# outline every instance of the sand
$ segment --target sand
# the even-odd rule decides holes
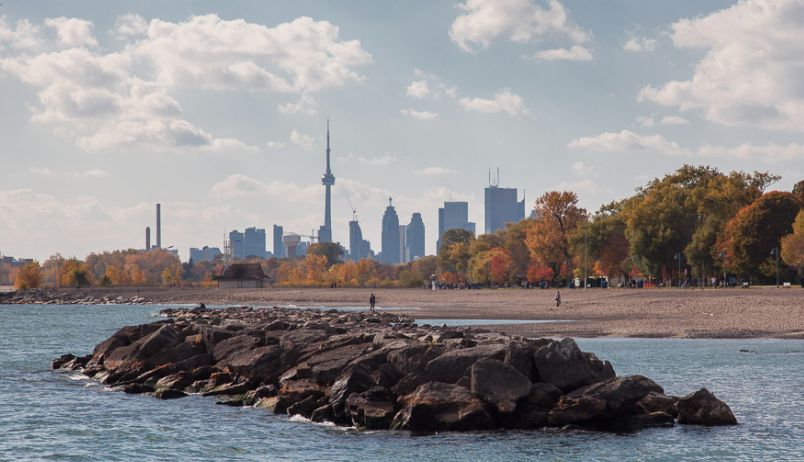
[[[530,337],[605,337],[742,338],[787,338],[804,339],[804,289],[796,288],[753,287],[747,288],[691,290],[674,288],[654,289],[588,289],[562,290],[562,305],[556,309],[554,301],[555,290],[531,290],[509,289],[487,290],[355,289],[139,289],[139,295],[157,303],[200,303],[232,306],[367,307],[370,293],[376,293],[378,308],[405,308],[399,312],[411,315],[423,324],[428,319],[470,319],[551,321],[537,323],[488,325],[489,329]],[[88,290],[93,296],[118,295],[129,296],[138,289],[93,289]]]

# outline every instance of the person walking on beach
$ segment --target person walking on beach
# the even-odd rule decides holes
[[[370,311],[373,312],[375,311],[375,307],[376,299],[374,294],[372,293],[371,293],[369,301],[370,305]]]
[[[555,297],[556,307],[559,307],[561,303],[561,298],[560,291],[557,291]]]

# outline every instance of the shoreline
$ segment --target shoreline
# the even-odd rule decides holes
[[[551,321],[528,324],[490,324],[483,327],[494,331],[529,337],[550,337],[691,338],[733,339],[752,338],[804,339],[804,289],[764,287],[695,290],[674,288],[562,290],[562,306],[556,309],[553,299],[556,289],[505,289],[455,290],[335,288],[206,289],[186,288],[115,288],[92,287],[77,289],[49,289],[39,292],[41,297],[73,303],[77,300],[113,301],[119,299],[126,303],[136,300],[135,304],[194,304],[265,307],[275,306],[320,307],[367,307],[370,293],[376,294],[378,308],[394,308],[393,313],[411,316],[421,324],[427,323],[427,319],[449,319],[535,321]],[[0,303],[7,303],[1,296]]]

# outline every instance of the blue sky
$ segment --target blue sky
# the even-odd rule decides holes
[[[154,204],[162,203],[163,246],[174,245],[186,259],[189,247],[220,246],[225,231],[254,226],[270,230],[274,223],[304,235],[323,224],[323,175],[327,117],[332,127],[333,239],[347,243],[351,199],[366,237],[379,252],[381,217],[390,195],[404,225],[415,211],[422,213],[427,232],[427,253],[435,252],[438,207],[446,200],[469,200],[470,218],[483,230],[483,193],[490,169],[500,168],[500,185],[527,191],[528,210],[539,195],[550,190],[573,190],[588,209],[633,195],[634,189],[687,163],[713,165],[722,170],[771,171],[784,177],[773,188],[787,190],[804,177],[804,79],[804,1],[573,1],[541,0],[225,2],[189,1],[6,1],[0,9],[0,253],[43,260],[55,252],[81,258],[90,252],[143,247],[145,226],[155,227]]]

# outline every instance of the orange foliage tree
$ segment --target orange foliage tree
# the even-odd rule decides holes
[[[541,264],[551,267],[555,273],[559,273],[562,266],[566,265],[572,256],[570,250],[570,236],[586,219],[587,215],[585,209],[578,207],[578,199],[576,194],[572,192],[564,192],[552,191],[546,193],[536,201],[535,212],[537,216],[532,225],[527,229],[525,243],[530,253],[532,259]]]
[[[26,262],[25,265],[17,269],[15,279],[14,287],[18,290],[23,290],[41,287],[43,277],[43,273],[38,262]]]

